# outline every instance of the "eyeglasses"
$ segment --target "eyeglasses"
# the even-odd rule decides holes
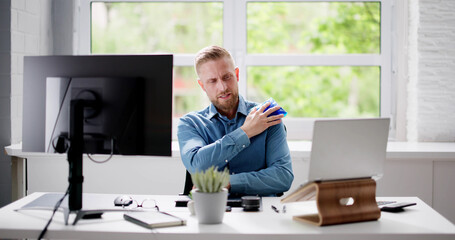
[[[159,208],[154,199],[145,199],[141,202],[140,203],[136,200],[133,199],[133,201],[131,204],[127,205],[123,205],[123,208],[134,209],[140,208],[147,209],[156,209],[158,212],[159,210]]]

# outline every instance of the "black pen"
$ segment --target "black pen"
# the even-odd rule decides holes
[[[277,213],[279,213],[279,210],[273,205],[271,205],[271,208]]]

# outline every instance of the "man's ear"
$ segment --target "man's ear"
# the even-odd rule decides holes
[[[237,82],[239,82],[239,69],[237,66],[235,69],[235,73],[237,78]]]
[[[206,91],[204,87],[203,83],[199,78],[197,81],[199,85],[204,92]]]

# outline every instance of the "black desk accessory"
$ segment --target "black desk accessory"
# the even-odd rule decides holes
[[[395,213],[404,211],[404,208],[407,207],[416,205],[416,203],[410,202],[393,202],[393,203],[381,205],[379,205],[380,210],[386,212],[393,212]]]
[[[245,196],[241,198],[242,204],[244,211],[259,211],[261,206],[261,198],[257,196]]]
[[[228,211],[230,211],[230,208],[243,208],[244,211],[259,211],[261,210],[262,202],[262,198],[258,196],[247,196],[239,197],[235,196],[237,197],[228,198],[227,203]],[[192,200],[188,198],[189,199],[180,199],[175,201],[175,207],[187,207],[188,203],[188,202]]]

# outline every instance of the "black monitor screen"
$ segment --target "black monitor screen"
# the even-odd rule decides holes
[[[93,104],[84,108],[83,126],[84,148],[84,153],[171,156],[172,96],[172,73],[173,59],[172,55],[95,55],[91,56],[32,56],[24,58],[24,81],[23,152],[55,152],[62,140],[67,139],[70,126],[70,105],[73,100],[85,100]]]

